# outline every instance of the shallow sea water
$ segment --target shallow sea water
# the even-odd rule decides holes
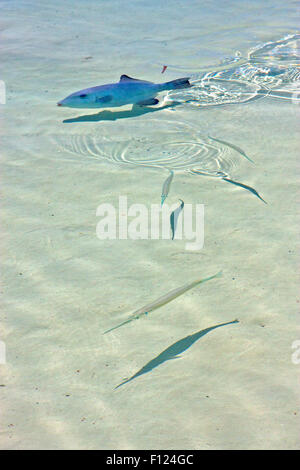
[[[146,0],[123,2],[116,0],[56,1],[0,0],[1,78],[6,87],[6,104],[0,104],[2,243],[2,326],[0,339],[6,347],[6,361],[0,365],[1,435],[1,449],[299,449],[299,364],[293,344],[300,339],[299,324],[298,254],[299,114],[299,69],[300,51],[299,14],[296,1],[214,1]],[[99,240],[96,235],[98,205],[108,203],[118,210],[119,196],[126,196],[129,204],[160,204],[162,187],[171,169],[174,173],[166,203],[205,204],[203,249],[186,251],[186,240],[136,240],[130,239]],[[189,76],[194,87],[161,94],[157,107],[96,110],[59,108],[55,104],[71,92],[88,87],[118,81],[121,74],[158,82]],[[200,285],[146,316],[104,335],[104,331],[126,320],[131,313],[181,285],[213,275],[222,269],[223,276]],[[267,203],[256,197],[255,190]]]

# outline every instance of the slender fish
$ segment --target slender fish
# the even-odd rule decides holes
[[[246,185],[232,180],[228,178],[223,177],[222,179],[230,183],[241,187],[249,191],[259,198],[262,202],[263,201],[266,205],[267,203],[258,193],[255,189],[251,187]]]
[[[170,175],[168,177],[165,181],[162,188],[161,201],[161,206],[162,206],[164,202],[168,195],[170,187],[174,174],[175,173],[171,170],[168,171],[170,171]]]
[[[220,143],[222,143],[226,145],[239,153],[249,161],[254,164],[255,162],[249,157],[247,155],[242,149],[234,144],[232,144],[226,141],[208,136],[210,139]]]
[[[180,199],[179,199],[181,202],[180,206],[173,211],[170,216],[170,222],[172,233],[172,240],[173,240],[175,235],[177,224],[178,218],[180,214],[183,209],[184,205],[184,201],[183,201]]]
[[[136,373],[132,376],[124,381],[114,388],[114,390],[122,386],[140,376],[144,374],[148,373],[163,363],[170,360],[182,357],[178,355],[185,351],[193,345],[197,341],[202,337],[211,331],[217,328],[236,323],[240,323],[237,319],[236,320],[216,325],[199,331],[193,334],[181,339],[167,348],[163,351],[157,356],[151,360]]]
[[[150,312],[159,308],[173,300],[177,297],[201,283],[208,281],[215,278],[221,277],[222,273],[221,271],[216,274],[204,279],[198,279],[190,283],[175,289],[162,296],[151,303],[139,309],[132,313],[128,319],[114,327],[110,328],[111,329],[105,331],[103,334],[110,332],[134,320],[138,319],[144,315],[146,315]]]

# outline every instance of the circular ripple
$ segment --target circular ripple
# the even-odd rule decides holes
[[[221,177],[228,176],[232,168],[237,165],[241,156],[239,151],[225,142],[216,140],[212,137],[202,135],[196,127],[184,122],[154,120],[142,120],[131,122],[126,122],[126,126],[120,126],[119,131],[115,129],[114,135],[71,135],[56,139],[56,143],[62,153],[86,159],[94,159],[135,166],[166,168],[179,171],[188,170],[196,168],[204,174]]]
[[[139,117],[138,120],[115,121],[113,136],[104,125],[101,129],[93,128],[93,134],[64,136],[56,141],[62,152],[84,159],[94,159],[135,166],[166,168],[176,170],[184,170],[217,177],[228,176],[233,166],[237,164],[239,158],[248,156],[232,143],[226,143],[217,138],[202,135],[196,127],[187,123],[169,120],[147,119]],[[248,55],[248,59],[244,62],[238,54],[235,65],[229,63],[227,68],[215,72],[199,73],[192,76],[193,88],[168,92],[164,101],[183,102],[195,106],[215,106],[244,103],[267,95],[289,99],[296,95],[299,79],[299,43],[300,35],[294,35],[272,43],[267,43],[252,50]]]

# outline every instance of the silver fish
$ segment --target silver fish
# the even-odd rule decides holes
[[[162,188],[161,201],[161,206],[162,206],[164,202],[168,195],[170,187],[174,174],[175,173],[171,170],[168,171],[170,171],[170,175],[168,177],[165,181]]]
[[[239,153],[249,161],[252,163],[256,163],[249,157],[248,157],[246,153],[241,148],[236,145],[220,139],[214,138],[210,136],[208,136],[210,139],[220,143],[222,143],[226,145]]]
[[[222,273],[221,271],[216,274],[207,278],[202,279],[198,279],[190,283],[175,289],[160,297],[151,303],[139,309],[132,313],[128,319],[114,327],[110,328],[111,329],[105,331],[103,334],[110,332],[132,321],[140,318],[141,316],[146,315],[150,312],[159,308],[173,300],[187,291],[201,283],[203,283],[214,278],[221,277]]]

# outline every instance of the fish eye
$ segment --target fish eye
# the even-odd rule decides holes
[[[78,96],[81,98],[83,98],[87,96],[87,94],[82,94]]]

